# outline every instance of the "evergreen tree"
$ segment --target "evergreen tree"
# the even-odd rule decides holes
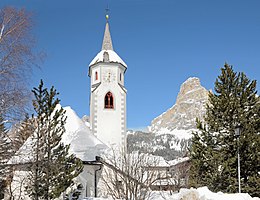
[[[8,132],[5,127],[5,124],[3,119],[0,114],[0,199],[3,199],[4,197],[4,193],[7,186],[7,179],[11,177],[10,176],[11,168],[5,165],[10,158],[12,154],[11,142],[10,138],[8,136]]]
[[[219,160],[219,152],[217,148],[218,144],[217,143],[217,135],[213,134],[209,134],[209,133],[206,128],[201,122],[202,121],[197,120],[197,128],[201,131],[193,133],[192,144],[192,150],[191,154],[192,160],[192,164],[190,170],[190,183],[192,186],[199,187],[207,185],[210,189],[215,187],[216,180],[218,179],[218,175],[217,171]]]
[[[4,159],[5,155],[4,155],[6,150],[4,149],[3,148],[6,142],[4,138],[4,137],[6,133],[6,132],[3,121],[2,117],[0,115],[0,199],[3,199],[4,197],[5,184],[4,183],[4,174],[5,168],[3,166],[4,162],[5,164]]]
[[[64,109],[59,106],[60,100],[55,96],[58,95],[53,86],[49,91],[43,87],[43,83],[41,80],[39,87],[33,89],[35,99],[33,102],[34,109],[37,115],[35,119],[36,121],[36,129],[33,135],[33,160],[32,169],[30,175],[30,181],[27,187],[28,194],[34,199],[45,199],[47,200],[59,197],[63,191],[73,184],[73,178],[78,176],[82,171],[83,167],[81,161],[73,155],[69,155],[69,145],[64,145],[61,141],[62,136],[65,131],[64,127],[66,120]]]
[[[27,113],[26,115],[22,122],[15,124],[12,128],[10,132],[10,138],[12,142],[12,148],[14,153],[18,151],[23,145],[28,138],[30,136],[33,134],[35,127],[35,119],[32,118],[31,119]]]
[[[233,192],[238,192],[237,150],[240,149],[241,179],[241,188],[242,192],[247,192],[253,196],[260,196],[259,188],[260,182],[260,153],[260,116],[260,101],[256,91],[256,80],[250,81],[244,73],[238,73],[234,72],[232,66],[225,64],[215,83],[215,88],[216,94],[209,93],[209,103],[207,106],[207,112],[204,120],[206,125],[204,127],[198,122],[199,131],[193,134],[193,141],[191,151],[191,160],[192,164],[190,172],[190,185],[197,186],[208,185],[210,189],[214,191]],[[234,131],[239,124],[243,128],[239,140],[236,137]]]

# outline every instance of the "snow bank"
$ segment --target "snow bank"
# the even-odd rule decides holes
[[[226,194],[221,192],[215,193],[211,192],[207,187],[200,187],[202,188],[194,189],[180,189],[180,193],[175,193],[171,195],[167,192],[153,192],[151,198],[148,199],[151,200],[260,200],[260,198],[254,197],[256,198],[251,197],[250,195],[246,193]],[[83,200],[110,200],[112,199],[106,198],[86,198]]]
[[[228,194],[220,192],[216,193],[212,192],[206,187],[201,187],[197,189],[180,189],[180,192],[172,195],[169,194],[169,192],[157,192],[153,193],[151,200],[260,200],[260,198],[254,198],[250,196],[250,195],[246,193],[242,193]]]

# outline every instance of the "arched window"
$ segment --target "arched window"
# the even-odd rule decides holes
[[[98,80],[98,72],[96,70],[95,75],[95,80]]]
[[[108,52],[104,52],[103,55],[103,62],[109,62],[109,56]]]
[[[113,96],[111,92],[108,92],[105,96],[104,103],[104,107],[107,109],[113,109],[114,107],[114,101]]]

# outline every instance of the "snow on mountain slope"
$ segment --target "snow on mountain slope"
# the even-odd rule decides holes
[[[196,130],[196,118],[202,119],[205,114],[206,110],[206,104],[208,101],[208,92],[205,88],[201,86],[199,79],[195,77],[191,77],[186,80],[181,86],[180,91],[177,97],[176,103],[172,107],[162,114],[154,119],[151,123],[151,127],[148,127],[149,131],[157,135],[173,135],[174,137],[170,148],[174,148],[179,151],[182,147],[180,146],[183,141],[188,141],[192,136],[192,132]]]
[[[170,129],[166,127],[161,127],[163,128],[158,128],[158,131],[154,132],[158,135],[170,134],[176,136],[179,140],[186,139],[186,140],[191,138],[192,134],[192,131],[194,131],[197,129],[187,129],[189,130],[181,129],[176,129],[170,130]]]
[[[149,133],[145,134],[144,132],[139,131],[129,131],[128,140],[129,142],[128,147],[134,151],[142,150],[145,153],[151,153],[155,155],[163,156],[166,160],[170,160],[175,159],[179,157],[185,156],[191,143],[192,132],[196,130],[196,118],[203,120],[206,110],[206,106],[205,106],[208,101],[208,92],[205,88],[201,86],[199,78],[193,77],[186,80],[181,86],[180,91],[177,97],[176,103],[168,110],[157,117],[151,122],[151,126],[148,127]]]
[[[202,119],[206,112],[205,106],[208,101],[208,92],[205,88],[201,86],[199,78],[193,77],[186,80],[181,86],[180,91],[177,97],[176,104],[174,105],[168,110],[153,120],[152,121],[151,125],[148,130],[154,133],[159,133],[165,132],[174,134],[177,133],[176,130],[187,130],[196,128],[196,118]],[[180,134],[176,134],[176,136],[180,136]],[[189,133],[188,136],[192,136]]]

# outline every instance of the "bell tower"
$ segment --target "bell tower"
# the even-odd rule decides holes
[[[113,49],[112,41],[109,28],[109,24],[108,15],[106,15],[106,22],[104,36],[101,50],[92,61],[89,65],[89,72],[88,74],[91,80],[91,84],[90,109],[90,127],[92,132],[96,137],[109,146],[113,145],[117,145],[119,147],[124,147],[126,138],[126,95],[127,91],[124,86],[124,77],[127,67],[125,63],[118,55]]]

